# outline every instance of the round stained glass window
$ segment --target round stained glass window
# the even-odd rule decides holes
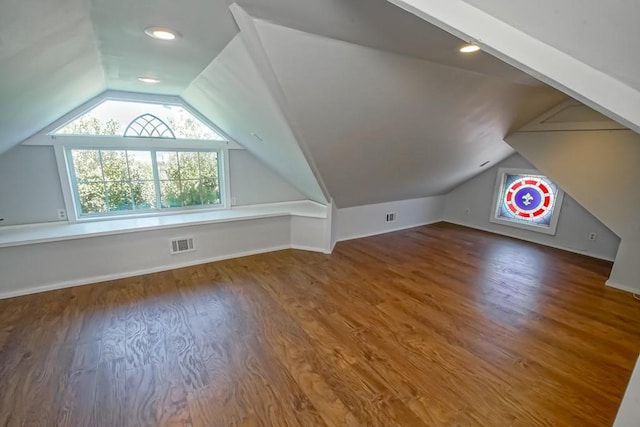
[[[505,206],[514,216],[526,219],[535,219],[543,216],[549,212],[553,205],[553,200],[554,194],[548,186],[542,179],[535,177],[524,177],[514,181],[505,189],[503,202]]]

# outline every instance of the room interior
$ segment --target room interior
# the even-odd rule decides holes
[[[640,10],[628,1],[605,7],[591,0],[578,8],[552,2],[375,0],[271,1],[138,1],[55,0],[44,4],[30,0],[0,6],[0,279],[2,381],[11,385],[0,399],[4,423],[18,426],[39,415],[49,424],[124,425],[172,423],[163,408],[181,408],[180,423],[187,425],[334,425],[469,425],[493,422],[502,425],[593,420],[596,425],[631,425],[639,418],[640,374],[634,369],[640,344],[639,311],[640,196],[634,185],[640,181],[640,82],[634,44],[640,34],[633,18]],[[221,204],[211,209],[90,217],[80,213],[69,160],[72,147],[161,147],[163,142],[64,136],[55,132],[110,98],[182,106],[222,138],[218,141],[190,142],[190,149],[221,152]],[[254,374],[299,395],[277,399],[248,387],[230,396],[224,364],[206,367],[207,377],[187,374],[176,355],[178,379],[152,370],[170,362],[154,363],[151,346],[141,362],[128,340],[133,330],[150,345],[158,319],[171,319],[172,294],[184,303],[198,361],[217,338],[226,344],[235,331],[249,340],[228,354],[257,353],[257,366],[246,366],[245,378]],[[508,168],[546,175],[563,190],[555,233],[547,234],[495,223],[497,177]],[[478,365],[488,375],[469,383],[469,403],[446,378],[466,379],[458,370],[468,360],[450,353],[452,364],[425,356],[451,350],[452,341],[463,352],[482,352],[497,364]],[[138,418],[95,418],[116,403],[146,381],[149,369],[156,388],[151,413],[133,409]],[[569,370],[570,347],[561,355],[535,340],[514,348],[527,319],[527,338],[549,329],[602,366],[591,379],[589,363]],[[378,327],[420,341],[422,358],[406,353],[412,368],[395,376],[393,352]],[[558,362],[551,368],[532,356],[520,355],[512,377],[503,377],[500,354],[523,352],[528,346]],[[120,310],[132,319],[121,324],[122,354],[105,356],[110,330],[105,324]],[[74,397],[47,402],[40,415],[31,401],[59,378]],[[482,323],[499,312],[488,328],[499,335],[494,348],[482,347],[465,321]],[[506,390],[519,387],[570,393],[564,404],[522,393],[505,402]],[[321,358],[334,362],[350,387],[362,381],[362,389],[342,389],[321,373]],[[298,334],[316,332],[317,346],[285,352],[288,334]],[[125,395],[106,396],[100,411],[100,383],[113,384],[114,377]],[[247,327],[233,308],[253,319],[274,317],[273,326]],[[191,238],[195,248],[178,254],[170,252],[171,240]],[[173,31],[174,40],[157,40],[144,31],[154,27]],[[49,354],[68,368],[51,372],[42,365]],[[435,376],[433,389],[424,386],[420,363]],[[428,354],[430,333],[447,341]],[[475,401],[484,385],[500,398]],[[446,321],[427,303],[441,297]],[[463,308],[485,309],[483,321],[472,317]],[[83,381],[89,381],[91,400],[82,404]],[[358,310],[349,318],[341,301],[350,301]],[[169,349],[173,334],[162,332],[162,349]],[[461,54],[460,47],[470,42],[481,50]],[[35,335],[21,344],[15,340],[32,329]],[[617,383],[600,383],[607,371]],[[443,404],[446,399],[460,399],[461,405]],[[538,263],[549,271],[528,270]],[[350,339],[337,325],[353,332]]]

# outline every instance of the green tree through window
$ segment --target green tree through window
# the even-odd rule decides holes
[[[174,208],[192,206],[212,206],[221,204],[218,173],[218,153],[214,151],[197,152],[187,151],[178,151],[87,149],[71,149],[75,179],[75,186],[81,214],[95,214],[113,212]],[[154,173],[153,162],[155,156],[158,171]]]
[[[220,197],[218,179],[218,159],[217,152],[156,152],[161,190],[162,207],[172,207],[206,205],[220,204]]]
[[[105,121],[90,115],[86,115],[63,127],[57,132],[58,134],[69,135],[117,135],[120,127],[120,121],[113,119],[109,119]]]
[[[80,215],[90,215],[132,211],[144,211],[195,206],[213,206],[221,204],[221,198],[219,184],[219,154],[216,150],[200,151],[180,151],[101,149],[73,149],[69,151],[71,158],[74,193],[78,202]],[[64,127],[66,131],[75,135],[89,131],[102,135],[108,134],[112,135],[121,126],[114,120],[103,122],[94,117],[85,116]],[[174,121],[171,126],[184,126],[179,132],[196,138],[200,129],[187,119]]]
[[[135,122],[143,116],[153,117],[160,123],[166,124],[174,134],[170,136],[179,139],[185,139],[219,141],[226,141],[225,137],[199,119],[181,105],[172,105],[135,101],[107,99],[94,107],[86,113],[53,132],[57,135],[75,135],[108,136],[119,135],[124,136],[128,126]],[[167,134],[160,132],[158,136],[167,138]],[[135,132],[126,135],[131,137]],[[140,130],[139,126],[134,128]]]

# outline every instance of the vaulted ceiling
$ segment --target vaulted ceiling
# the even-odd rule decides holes
[[[482,45],[483,50],[534,76],[640,134],[640,88],[637,70],[640,65],[640,57],[635,54],[635,44],[640,35],[636,17],[640,14],[640,3],[632,0],[616,0],[605,2],[594,0],[570,0],[559,2],[548,0],[533,2],[522,0],[387,0],[432,24],[464,39],[474,40]]]
[[[640,12],[640,2],[633,0],[613,0],[605,2],[597,1],[572,0],[568,1],[540,0],[534,2],[522,0],[464,0],[469,4],[494,16],[512,26],[598,70],[615,78],[635,89],[640,91],[640,57],[637,53],[637,43],[640,38],[640,28],[637,23]]]
[[[146,0],[132,1],[62,0],[27,0],[0,4],[0,154],[84,102],[106,90],[179,95],[314,201],[334,199],[339,207],[441,194],[481,171],[480,163],[500,161],[513,151],[502,141],[507,134],[562,101],[566,96],[484,52],[463,56],[457,50],[461,40],[384,0],[239,0],[235,6],[229,0]],[[177,29],[183,36],[171,44],[145,36],[144,28],[155,25]],[[138,82],[138,76],[154,76],[162,81],[157,86]],[[622,78],[634,78],[612,70]]]

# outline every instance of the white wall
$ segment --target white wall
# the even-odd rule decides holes
[[[0,298],[101,281],[182,267],[217,260],[294,247],[323,252],[327,251],[328,244],[325,240],[325,231],[328,219],[287,216],[237,221],[104,236],[0,248]],[[195,237],[197,251],[174,255],[169,254],[169,241],[175,237]]]
[[[453,190],[446,197],[444,219],[446,221],[550,246],[609,260],[614,260],[620,240],[616,235],[600,222],[569,195],[565,194],[555,235],[549,235],[489,222],[493,200],[493,193],[499,167],[531,169],[536,168],[519,155],[515,154],[509,158],[487,170]],[[596,241],[588,241],[588,234],[594,231],[597,235]],[[465,213],[468,207],[469,213]]]
[[[364,237],[409,228],[441,221],[443,216],[444,202],[444,196],[434,196],[424,198],[405,200],[337,209],[334,220],[336,229],[335,240],[340,241]],[[397,213],[396,222],[386,222],[386,213]]]
[[[315,251],[327,253],[331,253],[332,248],[328,236],[327,230],[331,227],[331,219],[304,217],[299,217],[295,216],[291,218],[291,248]]]
[[[307,199],[304,195],[281,177],[274,172],[249,152],[245,150],[230,150],[229,161],[232,200],[235,200],[234,206],[302,200]]]
[[[329,233],[329,244],[332,252],[338,240],[338,210],[335,204],[335,201],[332,200],[329,206],[330,210],[329,213],[331,220],[330,228]]]
[[[0,219],[0,226],[40,223],[58,221],[57,210],[65,208],[53,147],[47,146],[17,146],[0,157]],[[305,200],[304,195],[248,152],[244,150],[229,150],[231,196],[237,206],[288,201]]]
[[[613,427],[637,427],[640,419],[640,358],[638,358],[634,370],[630,379],[622,401],[619,408]]]
[[[17,146],[0,156],[0,218],[5,219],[0,222],[0,226],[57,221],[57,209],[65,209],[60,182],[53,148],[49,146]]]
[[[612,131],[566,131],[544,132],[518,132],[508,137],[506,141],[530,162],[558,183],[577,200],[619,235],[626,231],[637,227],[640,216],[640,192],[636,186],[640,181],[640,135],[628,130],[616,130]]]

